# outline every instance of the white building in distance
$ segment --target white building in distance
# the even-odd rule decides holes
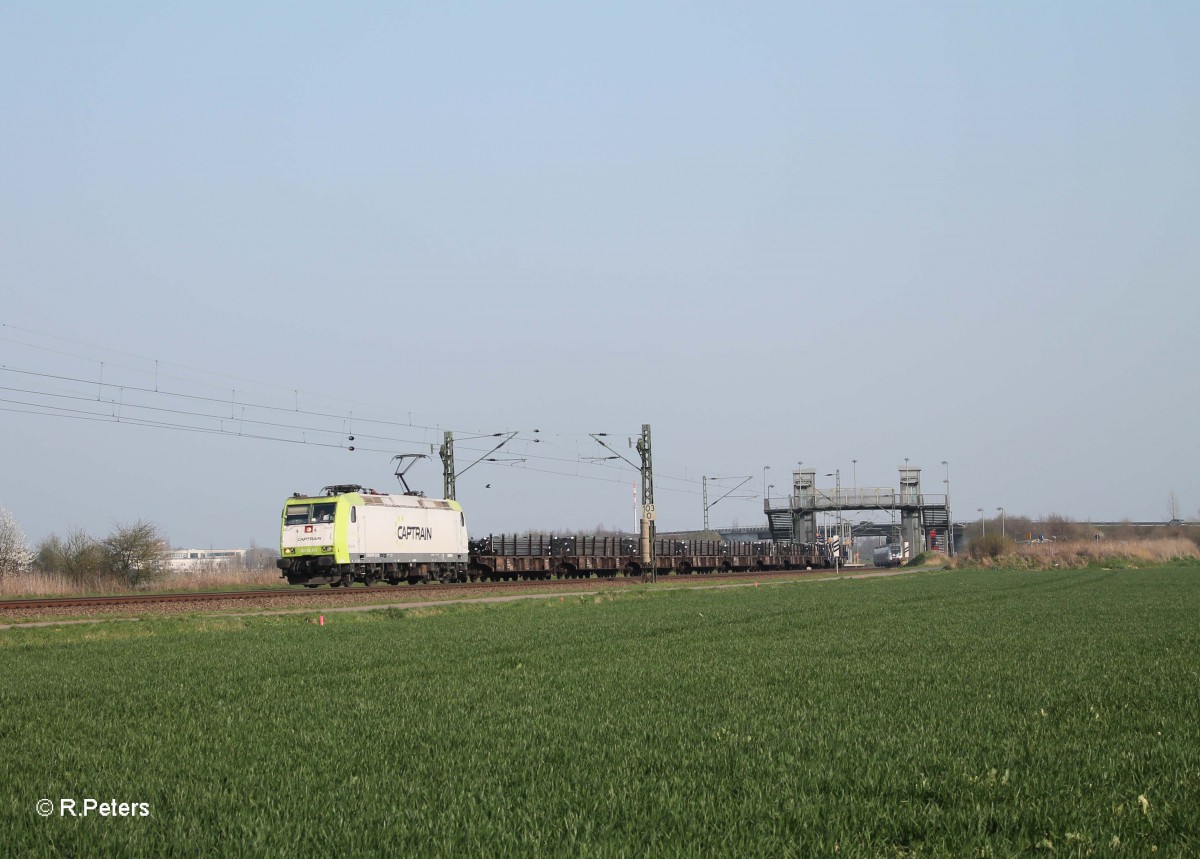
[[[240,568],[245,566],[247,549],[171,549],[166,554],[166,561],[169,568],[173,571],[193,572],[198,571],[208,571],[225,568]]]

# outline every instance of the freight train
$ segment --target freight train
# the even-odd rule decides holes
[[[464,511],[456,501],[426,498],[418,493],[386,494],[354,484],[327,486],[319,496],[296,493],[285,501],[282,516],[279,567],[290,585],[347,587],[353,584],[487,581],[589,577],[638,576],[649,573],[640,556],[636,538],[604,536],[502,535],[469,541]],[[656,539],[654,572],[682,574],[828,567],[831,561],[813,546],[767,541],[742,542]]]

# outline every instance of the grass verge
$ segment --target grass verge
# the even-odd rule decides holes
[[[1135,569],[1171,565],[1191,566],[1200,561],[1200,548],[1192,540],[1184,538],[1145,539],[1063,540],[1018,544],[1010,540],[1000,544],[1006,549],[993,557],[985,555],[974,558],[969,546],[967,552],[956,556],[950,566],[967,567],[983,569],[1051,569],[1060,568]]]

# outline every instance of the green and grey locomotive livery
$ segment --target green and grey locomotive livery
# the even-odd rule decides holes
[[[468,564],[468,540],[465,516],[459,503],[411,494],[383,494],[355,485],[326,486],[323,495],[310,497],[297,493],[284,502],[278,565],[289,584],[347,586],[353,583],[445,581],[465,581]]]

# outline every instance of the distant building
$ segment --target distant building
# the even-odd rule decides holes
[[[171,571],[207,571],[223,568],[236,567],[240,568],[245,566],[247,550],[239,549],[216,550],[212,549],[172,549],[166,553],[166,562]]]

